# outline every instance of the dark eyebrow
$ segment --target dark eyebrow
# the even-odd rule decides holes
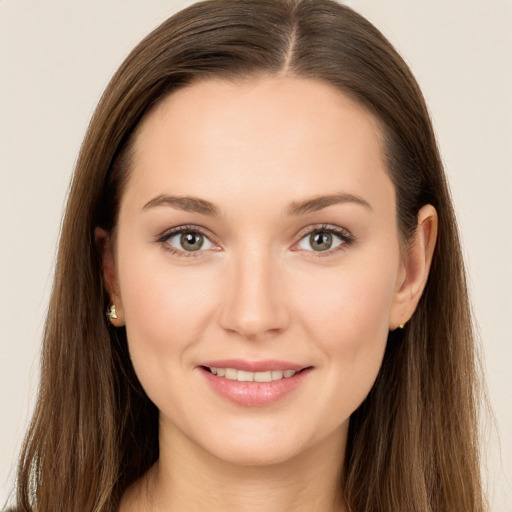
[[[329,206],[342,203],[355,203],[361,205],[370,210],[372,210],[371,205],[365,200],[360,197],[350,194],[344,193],[332,194],[334,195],[318,196],[304,201],[294,202],[288,207],[288,215],[302,215],[320,210]]]
[[[216,216],[219,212],[216,206],[208,201],[190,196],[179,196],[159,195],[144,205],[143,210],[158,206],[166,205],[180,209],[185,211],[198,213],[207,215]]]
[[[298,202],[293,202],[288,208],[288,214],[296,216],[314,212],[335,204],[345,203],[349,202],[359,204],[370,210],[372,209],[369,203],[365,200],[355,195],[344,193],[332,194],[334,195],[319,196],[306,200]],[[187,196],[177,196],[161,195],[154,198],[144,205],[143,210],[157,206],[168,205],[185,211],[214,216],[219,214],[218,208],[211,202],[198,198]]]

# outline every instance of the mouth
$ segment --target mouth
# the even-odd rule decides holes
[[[295,375],[307,369],[307,368],[296,370],[291,369],[259,371],[256,372],[231,368],[208,366],[202,366],[203,369],[216,376],[230,380],[241,382],[251,382],[266,383],[291,378]]]
[[[269,405],[282,399],[304,385],[315,367],[309,366],[302,366],[291,363],[272,361],[249,362],[238,360],[225,360],[221,361],[209,362],[198,366],[212,390],[225,399],[240,406],[251,407],[259,407]]]

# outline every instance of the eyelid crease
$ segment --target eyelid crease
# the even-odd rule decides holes
[[[200,227],[202,226],[186,224],[167,229],[157,236],[157,241],[162,242],[166,240],[172,236],[181,233],[198,233],[210,239],[212,235],[204,228]]]
[[[326,232],[334,234],[341,238],[345,243],[352,243],[355,239],[351,232],[344,228],[330,224],[319,224],[315,225],[309,226],[300,230],[296,236],[299,241],[306,237],[316,233]]]

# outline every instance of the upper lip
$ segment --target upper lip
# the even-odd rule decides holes
[[[303,365],[288,361],[274,360],[266,359],[268,360],[250,361],[239,359],[222,359],[224,360],[207,361],[200,364],[199,366],[218,368],[229,368],[246,371],[255,372],[262,372],[276,370],[292,370],[299,371],[307,367]]]

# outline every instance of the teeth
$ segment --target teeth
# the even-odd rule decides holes
[[[238,370],[237,372],[235,369],[235,379],[232,380],[237,380],[243,382],[250,382],[254,381],[255,374],[251,372]]]
[[[254,373],[254,381],[257,382],[271,382],[272,380],[272,373],[271,371],[267,371],[265,372],[258,372]]]
[[[289,378],[293,376],[297,373],[295,370],[276,370],[260,372],[253,372],[241,370],[237,370],[232,368],[221,368],[209,367],[212,374],[231,380],[236,380],[240,382],[269,382],[283,379],[284,378]]]
[[[225,378],[229,379],[230,380],[237,380],[237,373],[238,373],[236,369],[226,368],[225,371]]]

